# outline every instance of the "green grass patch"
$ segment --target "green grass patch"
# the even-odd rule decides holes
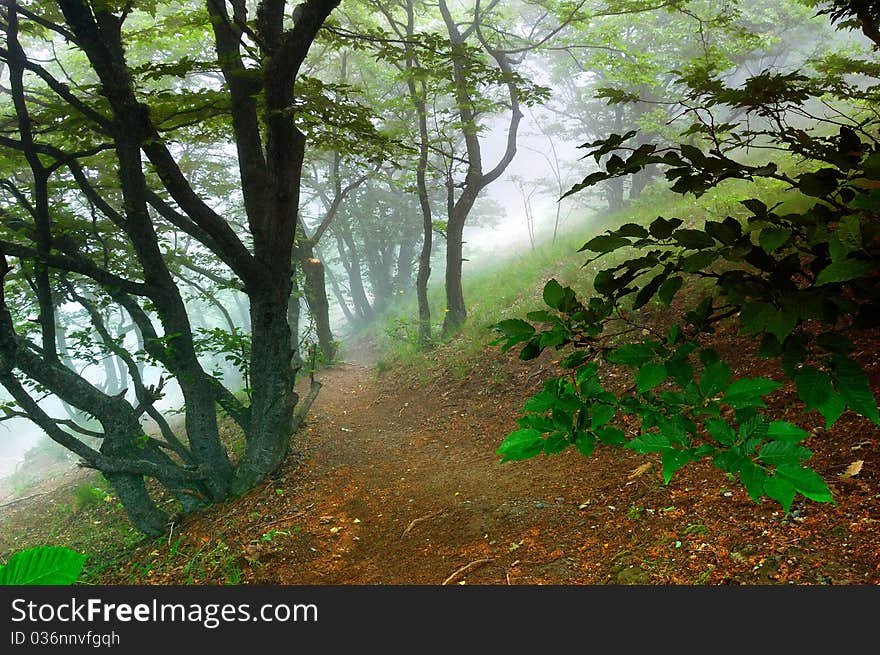
[[[570,227],[553,242],[545,241],[535,247],[509,254],[465,275],[462,286],[469,317],[461,330],[442,344],[439,339],[445,307],[442,275],[434,274],[429,296],[436,349],[422,350],[418,344],[417,304],[414,294],[404,296],[374,325],[368,328],[376,340],[380,356],[377,366],[380,375],[396,367],[405,367],[424,381],[434,378],[438,364],[458,379],[468,376],[480,361],[479,352],[496,337],[490,326],[503,319],[524,316],[526,312],[544,307],[541,295],[544,284],[551,278],[573,288],[581,297],[588,297],[593,292],[592,281],[598,271],[616,262],[609,256],[586,265],[591,254],[577,252],[586,241],[604,232],[630,222],[647,225],[659,216],[681,218],[687,228],[701,226],[705,220],[720,220],[727,216],[742,217],[749,213],[740,201],[747,198],[759,198],[769,206],[781,203],[776,212],[783,213],[799,209],[812,201],[797,192],[787,190],[784,182],[761,179],[756,181],[728,180],[699,198],[672,194],[662,181],[648,187],[638,198],[623,209],[614,213],[586,215]],[[628,256],[624,252],[612,254],[621,260]],[[699,289],[688,289],[688,293],[697,293]]]

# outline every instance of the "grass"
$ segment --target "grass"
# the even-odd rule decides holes
[[[577,251],[587,240],[607,230],[632,222],[646,225],[659,216],[681,218],[688,227],[701,226],[705,220],[722,220],[725,216],[744,217],[749,213],[739,200],[753,197],[763,200],[769,207],[782,202],[779,212],[793,211],[809,201],[799,194],[785,191],[785,184],[774,180],[760,180],[753,182],[730,180],[698,198],[677,195],[667,190],[662,182],[646,189],[641,196],[622,210],[611,214],[584,216],[554,242],[545,241],[534,249],[511,254],[466,275],[462,282],[468,314],[467,321],[458,333],[444,343],[436,342],[441,352],[420,349],[417,342],[417,307],[414,295],[401,298],[375,326],[369,327],[381,352],[377,368],[380,374],[398,366],[405,367],[426,380],[433,377],[438,361],[458,379],[466,377],[478,362],[480,351],[496,337],[490,326],[503,319],[524,316],[527,312],[544,307],[541,296],[544,284],[551,278],[571,287],[583,298],[592,293],[592,279],[596,272],[615,262],[610,257],[585,265],[590,254]],[[429,293],[435,339],[440,333],[445,304],[441,275],[435,274]],[[619,258],[627,257],[625,253],[612,253]]]

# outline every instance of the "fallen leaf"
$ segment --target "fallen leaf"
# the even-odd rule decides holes
[[[850,478],[860,473],[864,464],[864,460],[856,460],[850,464],[840,476],[842,478]]]
[[[628,479],[633,479],[641,476],[651,470],[653,466],[653,462],[647,462],[637,467],[628,475]]]

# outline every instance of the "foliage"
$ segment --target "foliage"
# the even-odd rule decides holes
[[[103,488],[92,483],[83,483],[74,488],[72,495],[72,508],[76,511],[112,500],[112,496]]]
[[[646,453],[660,453],[665,482],[685,464],[706,458],[723,471],[735,473],[756,503],[765,494],[789,510],[796,493],[817,501],[833,500],[825,481],[806,464],[812,453],[801,444],[811,435],[803,428],[767,415],[765,399],[784,384],[776,379],[737,377],[710,344],[718,326],[733,318],[742,335],[754,335],[764,357],[779,357],[781,374],[793,381],[806,410],[818,410],[829,428],[847,408],[879,425],[878,406],[863,368],[851,356],[854,346],[848,334],[878,325],[878,284],[880,153],[876,117],[850,108],[851,118],[836,106],[834,120],[811,113],[818,99],[841,88],[801,74],[766,70],[733,87],[714,74],[684,75],[678,79],[687,94],[686,111],[695,119],[684,135],[690,140],[665,149],[649,143],[627,148],[634,131],[583,144],[597,163],[608,155],[603,169],[589,175],[568,193],[574,193],[603,181],[636,173],[653,164],[663,167],[673,192],[698,196],[728,180],[776,179],[808,199],[804,209],[786,212],[752,197],[741,201],[748,213],[744,222],[728,215],[693,226],[684,218],[659,216],[648,225],[628,223],[589,239],[579,251],[592,254],[587,263],[617,257],[592,280],[596,294],[587,301],[552,279],[542,290],[548,309],[496,323],[503,351],[522,343],[519,358],[533,359],[546,348],[574,347],[561,363],[567,374],[547,381],[542,391],[526,402],[519,429],[507,436],[498,451],[505,461],[555,453],[572,445],[588,457],[598,442]],[[667,326],[641,325],[634,312],[652,302],[667,306],[686,288],[681,322]],[[774,161],[750,162],[745,148],[787,149],[805,160],[805,170],[789,175]],[[629,387],[608,389],[601,374],[615,370],[625,371]],[[640,421],[636,436],[628,435],[614,423],[616,418]],[[749,121],[730,119],[739,113]]]
[[[68,548],[52,546],[43,546],[31,548],[18,552],[11,556],[5,565],[0,566],[0,585],[71,585],[80,577],[86,556]]]

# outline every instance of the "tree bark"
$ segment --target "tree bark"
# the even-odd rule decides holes
[[[304,274],[304,295],[314,324],[319,347],[327,363],[333,362],[336,354],[336,345],[331,329],[329,315],[329,304],[326,293],[325,274],[324,264],[315,256],[312,248],[305,248],[300,251],[298,259]]]

